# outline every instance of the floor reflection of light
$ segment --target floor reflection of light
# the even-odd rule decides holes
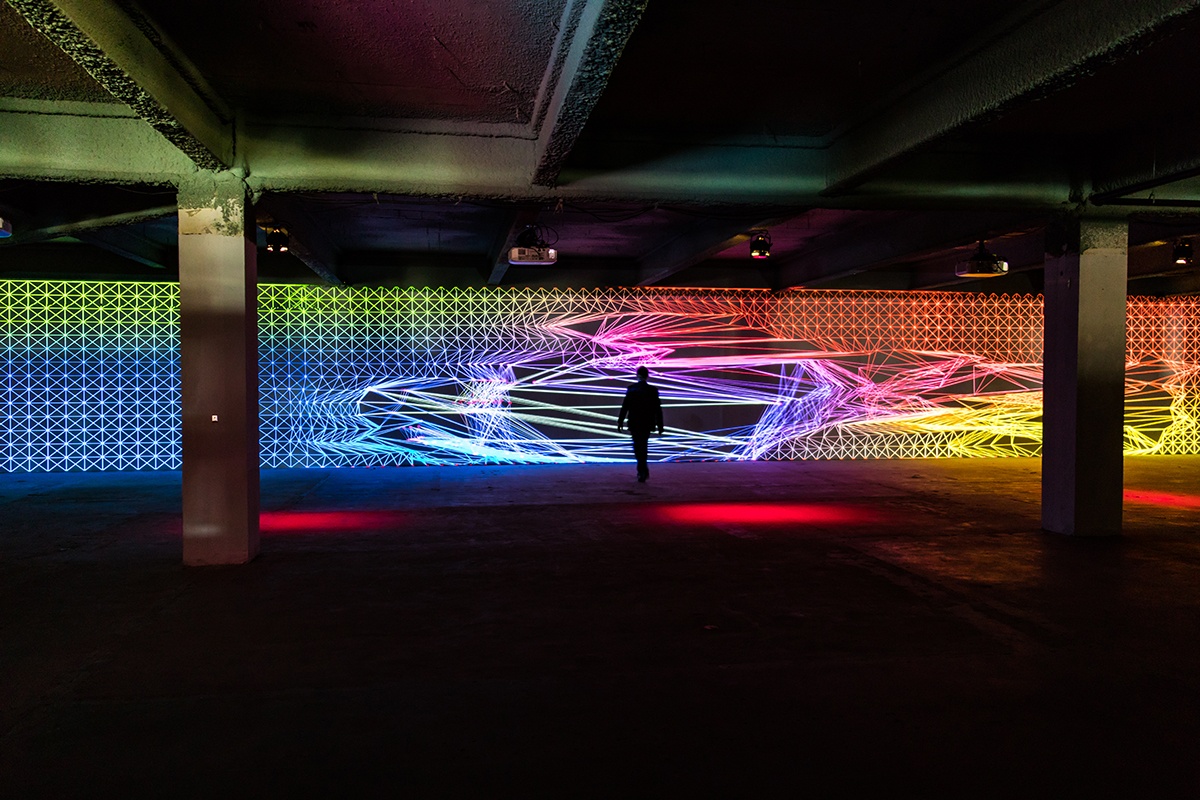
[[[871,510],[856,506],[841,504],[809,503],[682,503],[653,506],[652,513],[663,521],[676,524],[706,525],[820,525],[858,524],[877,521],[878,515]]]
[[[1128,502],[1159,505],[1180,508],[1200,508],[1200,496],[1194,495],[1176,494],[1153,491],[1134,490],[1128,489],[1124,493],[1124,500]]]
[[[281,535],[295,533],[332,533],[363,532],[399,526],[403,516],[395,512],[371,511],[338,511],[316,512],[274,511],[260,514],[260,532],[264,535]]]

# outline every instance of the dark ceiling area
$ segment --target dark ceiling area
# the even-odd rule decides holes
[[[1200,147],[1194,134],[1200,88],[1200,2],[929,0],[799,4],[765,0],[492,0],[273,0],[187,4],[154,0],[5,0],[0,3],[0,216],[13,225],[13,236],[0,242],[0,276],[167,280],[177,277],[175,186],[195,170],[233,171],[244,178],[260,223],[260,279],[367,286],[671,286],[763,288],[946,289],[995,292],[1040,291],[1043,262],[1079,215],[1130,217],[1130,293],[1163,295],[1200,293],[1193,268],[1172,263],[1173,245],[1200,232]],[[506,255],[529,225],[559,254],[553,266],[511,266]],[[1007,276],[959,279],[954,269],[981,241],[1011,266]],[[283,228],[295,245],[287,255],[265,252],[268,228]],[[771,238],[770,259],[751,259],[750,240],[764,231]]]
[[[596,137],[642,135],[666,137],[779,136],[827,137],[854,120],[860,112],[886,100],[908,77],[929,71],[961,45],[966,30],[1001,19],[1012,4],[1001,0],[932,0],[925,2],[782,3],[777,0],[757,0],[728,4],[676,0],[649,3],[589,121],[588,134]]]

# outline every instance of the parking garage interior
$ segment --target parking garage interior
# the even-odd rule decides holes
[[[12,797],[290,795],[530,797],[1195,796],[1200,787],[1197,658],[1200,478],[1200,288],[1192,242],[1200,232],[1195,103],[1200,3],[1068,0],[807,4],[603,0],[166,2],[159,0],[6,0],[0,7],[0,282],[4,368],[0,452],[0,783]],[[636,481],[628,436],[616,429],[623,394],[643,365],[662,396],[665,430],[650,439],[650,479]]]

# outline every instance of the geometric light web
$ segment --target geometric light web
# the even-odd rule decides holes
[[[2,471],[143,470],[178,468],[180,452],[180,413],[178,285],[165,283],[115,283],[59,281],[0,281],[3,374],[0,467]]]
[[[933,292],[800,291],[780,295],[754,290],[625,289],[338,289],[299,285],[263,285],[259,292],[260,454],[266,467],[628,461],[629,439],[615,430],[616,410],[638,364],[647,364],[664,402],[667,434],[650,440],[652,460],[958,457],[1036,455],[1040,452],[1042,303],[1040,296]],[[177,284],[56,281],[0,281],[3,304],[3,446],[0,469],[11,471],[170,469],[180,466]],[[1200,352],[1197,347],[1198,300],[1131,298],[1128,305],[1126,452],[1179,454],[1200,452]]]
[[[1127,342],[1125,428],[1125,449],[1126,453],[1176,455],[1200,453],[1200,297],[1182,297],[1165,299],[1129,298],[1127,309]]]
[[[291,371],[271,385],[293,387],[296,398],[274,409],[288,418],[271,419],[264,408],[264,465],[440,464],[625,461],[631,457],[628,439],[614,430],[617,411],[633,370],[642,363],[650,366],[664,402],[668,435],[651,438],[651,457],[657,460],[1010,455],[1036,453],[1040,439],[1040,300],[1032,297],[990,297],[944,293],[798,292],[780,298],[767,292],[627,289],[590,291],[441,289],[336,291],[318,287],[264,286],[259,313],[268,352],[295,356],[270,358]]]

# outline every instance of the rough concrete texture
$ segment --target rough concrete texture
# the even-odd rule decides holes
[[[177,473],[9,475],[0,478],[5,530],[0,542],[0,785],[5,796],[768,797],[1195,797],[1198,789],[1200,616],[1200,458],[1129,458],[1126,536],[1097,542],[1039,532],[1037,460],[698,464],[657,465],[642,486],[629,466],[266,471],[262,557],[246,567],[187,569],[180,566]]]
[[[86,112],[58,115],[18,112],[0,111],[0,176],[7,178],[28,178],[77,183],[99,183],[161,185],[174,183],[180,176],[196,169],[191,161],[143,120],[120,115]]]
[[[179,209],[179,235],[196,235],[215,234],[223,236],[243,236],[249,223],[247,208],[250,191],[242,174],[236,171],[211,172],[200,171],[182,177],[178,186],[177,201]]]
[[[1127,218],[1116,219],[1086,220],[1081,221],[1079,251],[1094,250],[1109,250],[1125,259],[1128,249],[1129,223]]]
[[[975,52],[911,91],[868,125],[859,126],[836,144],[832,156],[831,190],[843,190],[896,158],[965,125],[1007,108],[1020,98],[1046,96],[1078,80],[1105,60],[1129,49],[1198,5],[1197,0],[1155,0],[1132,3],[1122,0],[1066,0],[1049,4],[1020,4],[1001,35],[975,45]]]
[[[45,100],[105,102],[116,103],[116,99],[61,50],[47,39],[5,2],[0,2],[0,97],[15,97]]]
[[[202,11],[170,0],[142,0],[143,8],[194,60],[224,98],[254,114],[313,112],[385,118],[425,118],[480,122],[528,122],[566,0],[515,0],[511,2],[359,0],[296,3],[275,1],[208,3]]]
[[[201,169],[217,169],[225,166],[217,155],[184,126],[176,114],[166,108],[164,98],[156,98],[143,83],[147,75],[132,75],[119,61],[129,61],[129,53],[123,51],[141,49],[157,55],[157,50],[147,43],[125,15],[102,4],[68,4],[69,12],[77,15],[82,11],[95,13],[85,14],[89,27],[81,27],[79,22],[56,4],[45,0],[8,0],[9,4],[23,15],[30,24],[56,45],[116,98],[125,103],[150,125],[184,153]],[[121,49],[121,57],[98,44],[96,40],[102,33],[111,50]],[[159,75],[165,74],[167,69],[156,69]],[[111,29],[116,24],[121,30]]]
[[[547,186],[554,185],[560,171],[604,90],[622,52],[646,8],[646,0],[598,0],[586,4],[569,37],[561,37],[561,43],[571,42],[564,62],[551,64],[544,87],[554,87],[554,93],[546,112],[540,112],[539,159],[532,176],[533,184]]]
[[[250,124],[240,131],[239,150],[252,166],[250,182],[259,191],[360,191],[441,197],[504,198],[527,195],[538,198],[550,197],[546,189],[528,187],[528,165],[533,162],[534,141],[511,138],[410,135],[391,132],[331,128],[306,131],[304,137],[295,136],[295,131],[286,127]]]

